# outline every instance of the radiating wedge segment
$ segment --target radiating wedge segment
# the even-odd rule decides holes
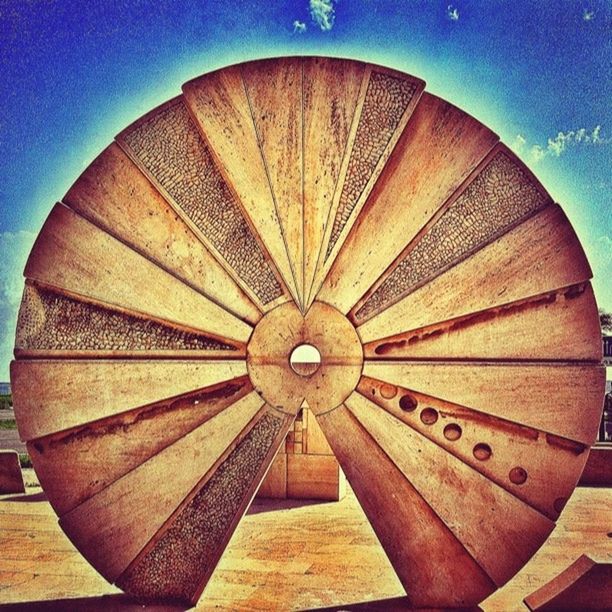
[[[470,116],[444,101],[428,94],[423,94],[367,202],[357,220],[323,285],[317,298],[335,306],[344,313],[349,311],[390,265],[495,145],[497,136]]]
[[[25,271],[25,276],[40,283],[63,289],[82,296],[199,330],[210,332],[218,336],[220,332],[230,340],[246,341],[252,330],[250,326],[177,279],[125,245],[90,223],[63,205],[57,204],[47,219],[30,255]]]
[[[472,468],[410,428],[359,394],[355,394],[347,400],[346,405],[404,475],[498,586],[503,585],[520,569],[542,544],[554,527],[554,522],[503,489]],[[438,542],[430,544],[430,548],[439,546]]]
[[[471,314],[371,342],[364,346],[365,359],[489,359],[518,360],[582,360],[599,361],[602,357],[596,302],[589,282]]]
[[[365,69],[363,64],[349,61],[326,58],[307,58],[303,60],[304,155],[304,298],[310,294],[319,253],[321,249],[326,225],[340,174],[341,165],[346,151],[350,130]]]
[[[115,581],[165,523],[201,480],[216,464],[228,448],[237,443],[241,433],[261,408],[263,402],[256,393],[252,392],[189,433],[72,510],[61,517],[60,524],[73,543],[98,571],[109,581]]]
[[[147,357],[184,351],[198,351],[218,356],[245,356],[245,347],[240,343],[216,338],[197,331],[187,330],[145,317],[65,294],[54,289],[39,286],[27,281],[18,317],[15,345],[16,356],[36,357],[53,356],[58,354],[75,356],[96,353],[98,357],[134,354]]]
[[[583,282],[591,277],[591,270],[575,233],[560,207],[549,206],[514,229],[385,310],[359,327],[360,336],[365,343],[401,333],[522,300]]]
[[[137,558],[117,581],[118,586],[130,594],[146,598],[179,600],[195,604],[209,579],[240,519],[246,510],[262,479],[294,419],[270,409],[264,412],[249,432],[216,468],[187,504],[173,517],[142,554]]]
[[[253,389],[247,376],[227,381],[100,420],[29,442],[28,451],[39,479],[53,508],[60,516],[106,487],[116,480],[217,414],[231,404],[239,400]]]
[[[365,362],[363,371],[364,375],[419,392],[533,428],[589,445],[594,442],[601,414],[601,396],[605,381],[605,369],[599,365],[544,363],[521,364],[517,363],[470,362]]]
[[[459,195],[455,194],[438,218],[433,220],[397,260],[391,268],[375,286],[375,290],[353,310],[352,319],[358,324],[371,317],[441,272],[461,260],[507,231],[524,219],[552,201],[528,170],[502,145],[498,145],[483,163],[484,167],[477,169]]]
[[[230,311],[251,323],[255,323],[260,317],[260,312],[199,239],[140,170],[121,149],[117,144],[113,143],[96,158],[63,198],[63,202],[89,220],[204,294]]]
[[[303,303],[303,265],[304,261],[303,202],[303,140],[302,63],[300,58],[276,60],[261,60],[241,67],[241,72],[266,170],[270,183],[299,298],[299,302]]]
[[[362,83],[337,186],[334,195],[318,260],[317,268],[309,299],[314,300],[323,281],[354,224],[358,222],[359,216],[387,162],[413,113],[424,88],[424,82],[412,77],[373,66],[367,66]]]
[[[457,607],[475,605],[496,589],[494,583],[405,477],[385,452],[346,407],[342,406],[317,418],[391,563],[406,590],[410,605],[417,607]]]
[[[208,145],[210,154],[216,161],[221,173],[233,188],[249,217],[260,239],[264,243],[271,258],[293,294],[297,295],[292,272],[268,173],[264,160],[240,69],[236,66],[200,77],[183,85],[185,101],[201,134]]]
[[[355,126],[350,151],[347,151],[346,172],[343,176],[343,183],[338,192],[338,202],[330,228],[330,234],[325,255],[325,261],[329,258],[340,236],[359,202],[363,203],[399,137],[406,123],[423,87],[422,81],[371,66],[368,71],[367,80]]]
[[[233,191],[216,166],[211,152],[199,133],[191,118],[182,98],[178,98],[153,111],[121,133],[117,138],[118,142],[190,221],[238,280],[264,306],[282,297],[283,289],[265,252],[258,242]]]
[[[168,398],[241,376],[246,374],[246,363],[241,361],[128,360],[43,360],[29,361],[23,360],[11,363],[11,377],[13,382],[15,409],[21,438],[26,441],[102,419]]]
[[[587,445],[521,425],[378,380],[362,377],[357,390],[364,396],[485,476],[552,519],[556,519],[573,490],[584,467],[588,454]]]

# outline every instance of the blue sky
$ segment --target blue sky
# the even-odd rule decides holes
[[[458,105],[496,131],[526,161],[566,211],[584,245],[595,274],[594,286],[600,307],[612,311],[612,247],[611,166],[612,126],[610,66],[612,58],[612,3],[605,1],[456,0],[452,3],[421,0],[362,0],[236,1],[207,0],[178,2],[123,0],[88,3],[65,0],[0,0],[0,152],[0,380],[7,380],[14,337],[15,318],[23,284],[21,273],[28,253],[46,215],[83,170],[123,127],[156,105],[177,94],[183,81],[216,68],[254,58],[284,55],[317,54],[363,59],[395,67],[425,79],[429,90]]]

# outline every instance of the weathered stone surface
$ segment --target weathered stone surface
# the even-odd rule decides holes
[[[200,333],[183,331],[140,316],[130,315],[111,308],[78,300],[55,291],[28,284],[25,288],[19,313],[15,346],[17,350],[125,350],[238,350],[235,346]]]
[[[182,100],[178,99],[122,133],[121,138],[146,169],[167,192],[208,239],[221,256],[262,302],[266,304],[281,296],[282,290],[267,259],[243,215],[239,203],[217,168],[207,146],[194,125]]]
[[[20,466],[18,453],[13,450],[0,450],[0,494],[6,494],[25,493],[25,488]]]
[[[116,583],[127,592],[141,597],[188,601],[192,601],[201,588],[203,578],[211,574],[222,552],[236,514],[244,506],[253,487],[254,480],[262,464],[282,426],[283,420],[267,413],[259,421],[221,465],[211,478],[179,514],[165,533],[152,549],[126,571]]]
[[[416,90],[416,83],[386,73],[372,72],[370,78],[351,153],[346,176],[343,186],[327,251],[326,260],[330,254],[376,166],[381,158]]]
[[[530,176],[507,155],[500,151],[491,161],[458,199],[451,205],[359,309],[355,314],[355,321],[360,322],[376,312],[397,301],[428,280],[470,255],[474,251],[490,242],[513,227],[524,218],[543,207],[549,200],[543,192],[537,188]]]

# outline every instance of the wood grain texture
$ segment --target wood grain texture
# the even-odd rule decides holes
[[[560,207],[554,205],[547,208],[462,262],[415,291],[359,327],[362,340],[367,342],[391,335],[488,309],[584,282],[592,276],[590,267],[574,231]]]
[[[600,361],[602,357],[596,301],[590,283],[585,283],[470,314],[370,342],[364,346],[365,359],[491,359],[514,360],[571,360]]]
[[[240,68],[260,148],[262,153],[285,243],[298,296],[298,303],[303,305],[304,267],[303,150],[303,136],[302,59],[285,58],[252,62]]]
[[[576,442],[433,397],[363,376],[357,390],[365,397],[431,441],[551,519],[556,520],[575,487],[589,455],[589,446]]]
[[[304,291],[305,300],[309,296],[314,279],[318,256],[322,248],[325,230],[335,192],[338,188],[341,166],[346,153],[351,125],[355,112],[362,81],[366,70],[362,63],[328,58],[303,58],[303,108],[304,132],[303,136],[304,174]]]
[[[211,73],[190,81],[183,86],[185,101],[201,134],[210,147],[211,154],[217,162],[220,172],[232,186],[236,193],[257,233],[294,296],[298,295],[288,254],[268,169],[265,162],[240,66],[235,66],[224,70]]]
[[[239,317],[253,324],[261,317],[260,312],[194,233],[159,192],[115,142],[98,156],[73,185],[63,198],[63,202],[78,213],[145,256]]]
[[[447,102],[429,94],[423,94],[371,194],[324,283],[317,298],[336,306],[341,312],[348,312],[443,204],[497,142],[497,136],[479,122]]]
[[[62,528],[74,544],[98,571],[109,581],[115,581],[162,526],[231,445],[259,411],[263,403],[257,394],[253,392],[189,433],[72,510],[62,516],[60,522]],[[151,491],[155,491],[155,503],[151,504]]]
[[[122,413],[29,442],[28,451],[39,479],[52,506],[59,515],[67,512],[188,433],[252,391],[248,377],[240,377]]]
[[[408,364],[391,362],[365,362],[363,371],[364,375],[489,414],[588,445],[594,443],[602,409],[601,399],[605,381],[605,369],[599,365],[583,365],[539,363],[528,364],[483,362],[412,362]]]
[[[223,333],[227,338],[244,342],[248,338],[253,328],[126,246],[59,203],[53,209],[36,241],[27,263],[24,274],[27,278],[108,304],[117,306],[189,327],[218,334]]]
[[[409,605],[416,607],[457,607],[475,604],[495,590],[496,586],[447,527],[404,476],[395,464],[346,407],[343,406],[317,418],[395,571],[406,591]]]
[[[38,360],[34,361],[22,360],[11,363],[11,379],[13,383],[14,407],[21,438],[27,441],[95,421],[168,398],[247,374],[244,362],[232,361],[205,362],[173,360],[141,361],[103,360]]]

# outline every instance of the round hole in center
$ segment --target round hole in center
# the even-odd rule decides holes
[[[303,343],[294,348],[290,356],[289,360],[291,368],[299,375],[304,377],[313,375],[321,364],[321,356],[319,351],[314,345]]]

